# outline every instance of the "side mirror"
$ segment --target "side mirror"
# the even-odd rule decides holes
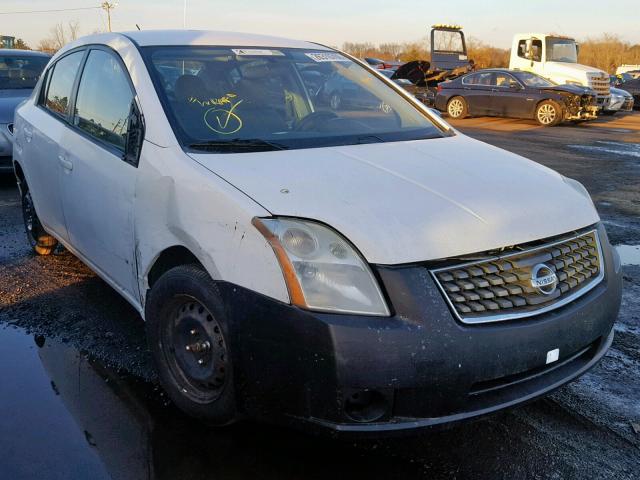
[[[128,163],[136,167],[138,166],[140,156],[142,148],[145,130],[144,125],[144,119],[135,99],[133,99],[131,105],[128,119],[126,139],[125,142],[125,149],[124,160]]]

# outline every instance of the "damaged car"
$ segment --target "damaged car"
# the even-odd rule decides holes
[[[379,437],[472,419],[536,399],[579,377],[599,362],[611,345],[621,297],[621,263],[585,187],[533,161],[464,136],[398,86],[347,55],[311,42],[228,32],[150,30],[97,34],[76,40],[56,53],[29,99],[16,111],[14,159],[27,237],[36,254],[50,255],[60,243],[86,263],[140,313],[162,386],[177,406],[206,424],[225,425],[246,417],[337,435]],[[337,109],[309,92],[299,72],[312,68],[340,84],[363,90],[376,101]],[[187,66],[176,79],[173,68]]]
[[[485,69],[439,84],[434,106],[439,110],[445,112],[452,118],[459,119],[469,116],[496,116],[514,118],[535,119],[541,126],[554,126],[566,121],[591,120],[597,118],[596,92],[589,88],[575,85],[558,85],[536,74],[522,71],[502,69]]]

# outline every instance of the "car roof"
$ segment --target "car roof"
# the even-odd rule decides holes
[[[319,50],[329,50],[329,48],[315,43],[272,36],[233,32],[223,31],[188,30],[145,30],[141,31],[135,31],[108,33],[85,36],[74,42],[74,46],[95,43],[106,43],[124,36],[140,46],[174,46],[197,45],[204,46],[208,45],[223,46],[254,47],[295,48],[305,48]]]
[[[38,51],[19,49],[0,49],[0,55],[6,56],[11,55],[29,56],[33,56],[50,57],[51,55],[44,52]]]

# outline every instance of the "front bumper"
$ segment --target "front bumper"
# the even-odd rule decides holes
[[[465,325],[455,320],[425,265],[376,268],[395,314],[388,318],[313,313],[280,303],[230,284],[220,283],[220,289],[228,307],[228,318],[233,319],[232,334],[238,347],[234,357],[241,408],[250,416],[272,421],[282,421],[308,429],[342,435],[377,436],[409,432],[477,417],[532,400],[574,379],[596,364],[606,352],[613,339],[612,327],[619,309],[621,294],[621,274],[619,260],[609,244],[603,228],[599,227],[605,266],[605,279],[592,290],[572,303],[545,314],[520,320],[480,325]],[[559,360],[546,366],[546,353],[559,348]]]

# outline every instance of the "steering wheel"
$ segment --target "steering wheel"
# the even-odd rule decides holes
[[[307,131],[312,130],[316,122],[328,122],[340,118],[335,113],[326,111],[316,111],[306,116],[297,122],[295,126],[294,125],[294,130],[299,131]]]

